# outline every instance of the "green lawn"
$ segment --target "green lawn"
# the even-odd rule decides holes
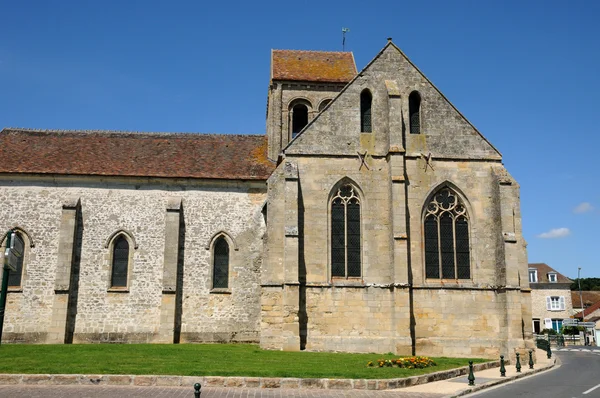
[[[367,361],[375,361],[380,358],[397,358],[397,356],[377,354],[361,354],[271,351],[261,350],[257,345],[237,344],[192,344],[170,345],[144,344],[58,345],[38,345],[2,344],[0,348],[0,373],[73,374],[140,374],[202,376],[294,377],[305,378],[349,378],[364,379],[406,377],[439,371],[468,365],[469,359],[459,358],[433,358],[438,365],[427,369],[367,368]],[[488,360],[473,358],[474,363],[484,362]]]

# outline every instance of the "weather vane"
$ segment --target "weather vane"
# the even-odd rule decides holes
[[[345,51],[345,34],[351,30],[348,28],[344,28],[343,26],[342,31],[343,39],[342,43],[343,51]]]

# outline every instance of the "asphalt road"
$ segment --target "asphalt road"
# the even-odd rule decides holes
[[[492,389],[484,390],[478,393],[466,395],[470,397],[489,398],[600,398],[600,350],[586,352],[566,351],[553,351],[560,361],[560,365],[547,372],[531,377],[524,378],[511,383],[504,384]]]

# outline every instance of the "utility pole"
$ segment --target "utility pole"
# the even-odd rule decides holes
[[[580,300],[580,303],[582,311],[582,322],[585,322],[585,309],[583,305],[582,295],[580,279],[580,275],[581,267],[578,267],[578,284]],[[584,344],[585,346],[586,331],[584,327]]]

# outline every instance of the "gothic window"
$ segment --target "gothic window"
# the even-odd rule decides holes
[[[337,191],[331,202],[331,253],[332,277],[361,277],[361,223],[360,200],[356,192],[356,188],[349,184],[344,184]]]
[[[413,91],[409,96],[409,112],[410,134],[420,134],[421,130],[420,117],[421,97],[417,91]]]
[[[361,132],[368,133],[372,132],[372,96],[369,90],[365,88],[362,92],[360,96],[361,128]]]
[[[435,194],[427,206],[424,222],[425,248],[425,258],[426,278],[435,279],[471,279],[470,269],[469,228],[468,214],[458,195],[449,188],[444,188]]]
[[[229,268],[229,246],[226,240],[222,235],[214,242],[213,253],[213,288],[228,288]]]
[[[124,235],[119,235],[113,242],[112,253],[111,282],[111,287],[116,288],[127,288],[130,251],[129,243]]]
[[[9,271],[8,284],[9,287],[21,287],[22,283],[23,266],[25,254],[23,252],[22,256],[17,259],[17,265],[15,271]],[[15,233],[26,243],[27,242],[19,232]],[[27,244],[25,244],[24,252],[27,249]]]
[[[300,131],[308,124],[308,107],[303,104],[296,104],[292,109],[292,138],[295,138]]]

